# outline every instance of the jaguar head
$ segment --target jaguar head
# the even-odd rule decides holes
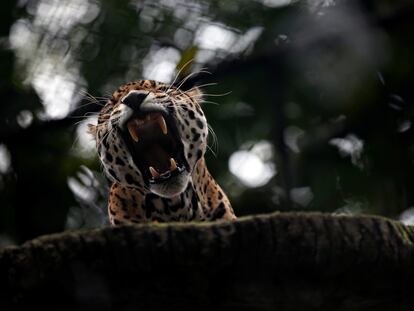
[[[174,87],[154,81],[140,80],[123,86],[117,90],[99,114],[97,126],[91,128],[95,135],[99,156],[108,177],[114,181],[141,191],[149,191],[163,197],[172,197],[182,192],[186,189],[197,161],[201,159],[206,151],[208,130],[206,118],[201,108],[201,94],[197,87],[185,92]]]

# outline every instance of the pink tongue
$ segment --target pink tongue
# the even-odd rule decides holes
[[[170,157],[167,153],[161,146],[157,144],[154,144],[147,148],[147,149],[145,153],[146,161],[157,170],[159,174],[161,174],[169,170],[170,162]]]

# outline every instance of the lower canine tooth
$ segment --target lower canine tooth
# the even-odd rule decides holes
[[[170,171],[175,171],[173,170],[177,169],[177,165],[175,160],[172,158],[170,158]]]
[[[150,174],[151,172],[152,177],[159,177],[160,175],[156,170],[156,169],[151,166],[149,168]]]
[[[166,135],[168,132],[167,126],[165,120],[163,116],[160,116],[157,121],[158,121],[158,123],[161,128],[164,135]]]
[[[127,126],[129,132],[132,138],[135,142],[138,142],[138,134],[136,129],[134,125],[130,123],[128,123]]]

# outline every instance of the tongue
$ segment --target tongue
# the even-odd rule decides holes
[[[159,145],[158,144],[154,144],[147,147],[144,154],[146,162],[150,164],[150,166],[152,166],[161,174],[166,171],[170,170],[170,160],[171,156]]]

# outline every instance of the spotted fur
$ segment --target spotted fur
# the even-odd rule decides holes
[[[207,145],[208,128],[206,118],[201,108],[202,96],[197,87],[186,92],[169,85],[150,80],[139,80],[119,87],[113,94],[101,111],[96,125],[90,125],[90,131],[95,137],[98,154],[105,173],[112,182],[108,205],[109,220],[112,224],[148,222],[153,221],[165,222],[170,221],[202,221],[223,219],[228,220],[236,219],[229,200],[224,192],[208,171],[204,158]],[[134,112],[122,102],[132,92],[145,95],[145,103],[167,115],[174,123],[183,147],[183,153],[186,164],[186,170],[176,178],[169,182],[158,184],[150,184],[141,171],[127,145],[125,124]]]

